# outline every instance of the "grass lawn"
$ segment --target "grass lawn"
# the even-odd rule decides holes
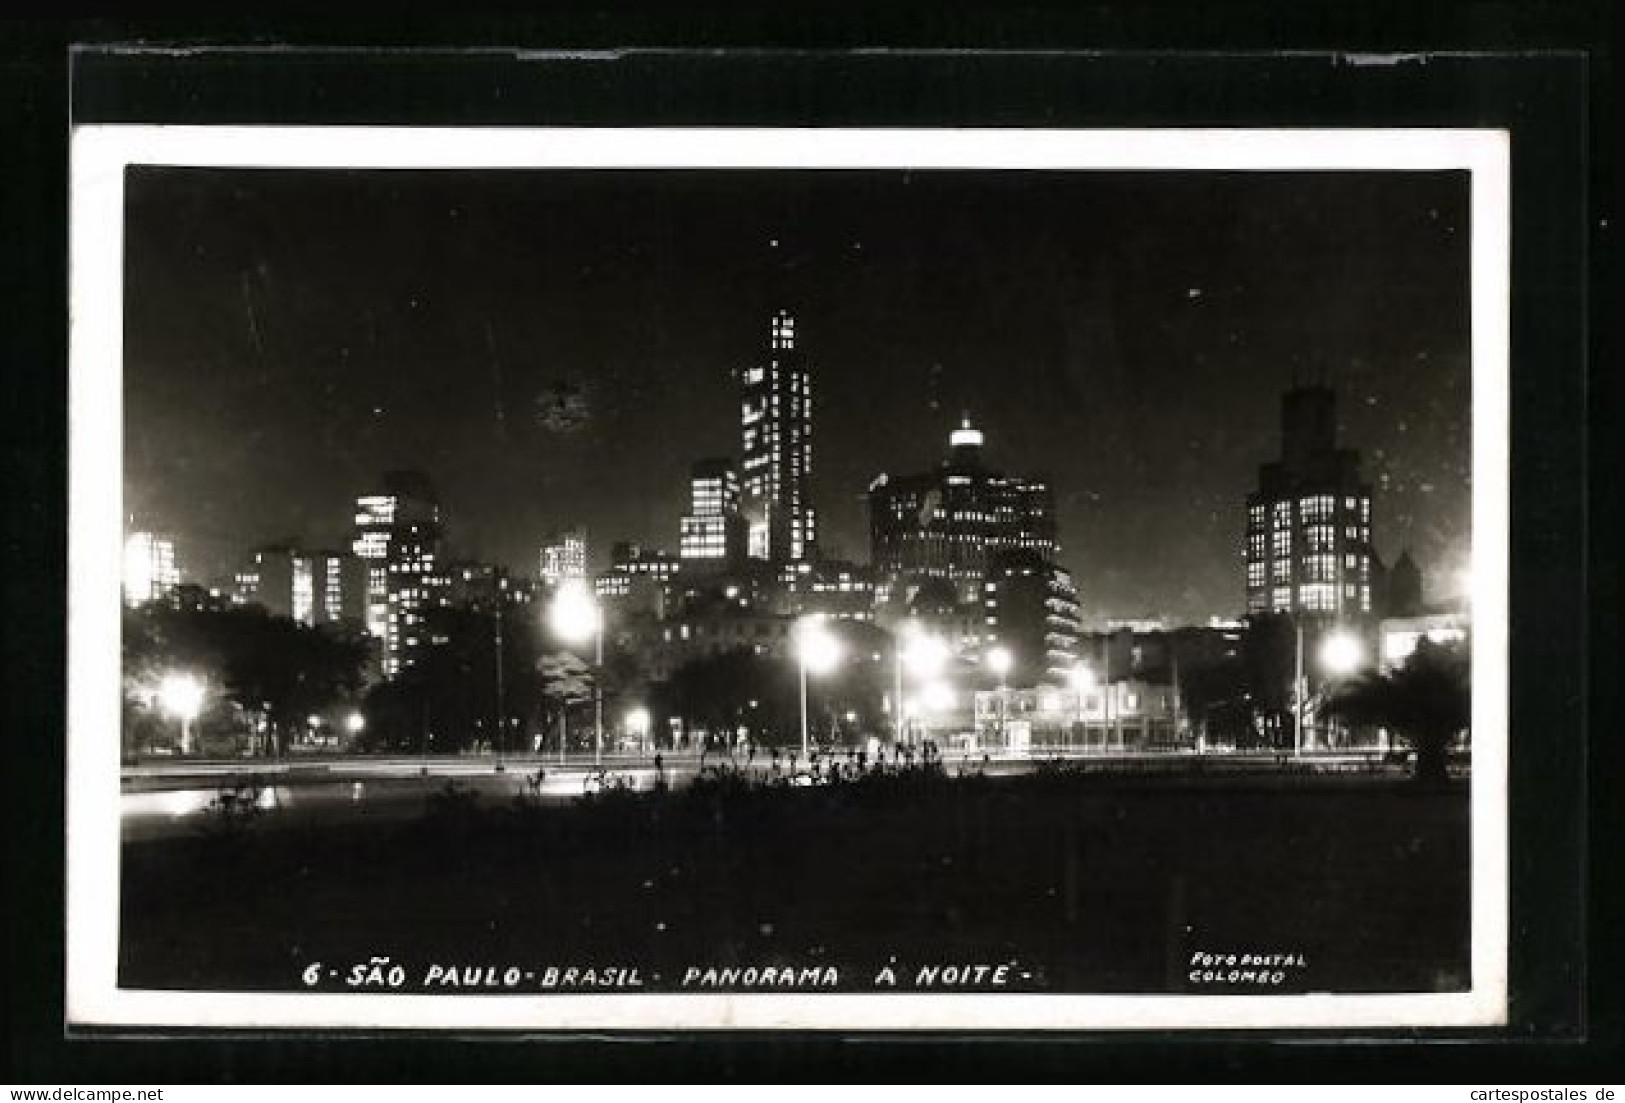
[[[902,776],[803,790],[706,785],[667,794],[613,794],[565,807],[483,806],[481,800],[438,798],[419,821],[320,831],[286,825],[124,846],[120,980],[123,987],[306,990],[300,976],[313,961],[344,972],[376,955],[406,966],[406,991],[417,990],[430,965],[636,967],[645,988],[677,989],[687,968],[836,965],[841,990],[870,991],[878,968],[895,963],[905,991],[917,966],[1009,962],[1011,988],[1055,992],[1258,992],[1191,980],[1193,953],[1295,954],[1304,964],[1286,969],[1273,991],[1437,991],[1469,986],[1468,800],[1465,786],[1430,792],[1394,779],[1126,779],[1043,772],[1003,779]],[[346,990],[327,974],[322,990]]]

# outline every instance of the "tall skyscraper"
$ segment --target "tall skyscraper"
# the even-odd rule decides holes
[[[1327,617],[1362,616],[1372,612],[1371,487],[1361,477],[1359,452],[1336,447],[1335,392],[1319,384],[1295,387],[1282,400],[1282,457],[1259,466],[1258,489],[1248,496],[1245,535],[1245,579],[1248,613],[1278,613]]]
[[[423,622],[426,609],[439,603],[447,582],[442,569],[442,531],[438,502],[431,482],[421,472],[392,472],[385,475],[382,492],[358,497],[353,550],[366,566],[366,626],[369,632],[383,640],[383,673],[391,678],[411,664],[428,641]]]
[[[679,538],[679,556],[684,570],[701,572],[731,569],[738,566],[745,556],[747,540],[747,523],[741,512],[741,493],[738,472],[732,461],[727,459],[706,459],[693,464],[690,482],[691,497],[690,508],[680,519]]]
[[[566,581],[584,581],[587,576],[587,534],[585,528],[578,527],[555,535],[540,549],[538,569],[539,576],[549,586],[557,586]]]
[[[180,576],[176,558],[174,541],[170,537],[146,531],[136,531],[128,534],[124,548],[123,571],[124,600],[132,605],[160,598],[179,584]]]
[[[949,436],[949,457],[933,471],[899,476],[879,475],[869,488],[872,562],[876,571],[876,603],[905,603],[919,586],[928,583],[951,587],[959,604],[980,604],[992,554],[1025,550],[1050,563],[1059,553],[1053,494],[1046,481],[1005,475],[986,466],[983,457],[984,436],[967,418]]]
[[[743,512],[748,524],[748,552],[751,557],[777,562],[812,560],[816,543],[816,521],[810,493],[812,462],[812,405],[809,370],[797,343],[796,320],[790,312],[780,309],[772,315],[767,353],[762,362],[744,370],[741,415],[743,471]]]

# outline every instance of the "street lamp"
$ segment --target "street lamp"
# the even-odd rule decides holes
[[[1364,662],[1364,648],[1358,636],[1346,629],[1338,628],[1329,634],[1322,642],[1319,649],[1319,658],[1322,669],[1335,681],[1340,681],[1357,671]]]
[[[999,706],[999,737],[1001,745],[1008,749],[1007,732],[1007,716],[1008,706],[1006,678],[1013,664],[1013,658],[1008,648],[997,646],[987,651],[986,662],[998,678]]]
[[[166,676],[160,684],[159,699],[165,711],[181,722],[181,754],[192,753],[192,723],[200,713],[205,692],[203,684],[194,674],[177,673]]]
[[[947,642],[939,636],[925,632],[912,623],[904,626],[900,634],[899,645],[895,647],[895,689],[897,732],[899,743],[906,738],[906,721],[903,688],[903,672],[906,665],[910,673],[923,680],[935,677],[942,673],[950,658],[951,650]]]
[[[1339,629],[1330,634],[1322,643],[1319,652],[1322,667],[1331,675],[1338,678],[1346,677],[1358,669],[1363,661],[1364,650],[1359,638],[1347,630]]]
[[[595,764],[601,764],[603,735],[602,711],[603,618],[601,609],[586,584],[578,580],[568,580],[561,585],[551,605],[550,619],[553,630],[568,643],[581,644],[591,638],[594,642]]]
[[[626,713],[624,723],[626,730],[638,740],[640,749],[646,750],[645,743],[650,729],[651,719],[649,710],[642,706],[635,706]]]
[[[1093,671],[1086,663],[1078,662],[1069,673],[1069,680],[1077,695],[1078,719],[1082,732],[1085,749],[1087,748],[1087,736],[1086,695],[1096,684],[1096,679]]]
[[[795,642],[800,676],[800,728],[803,762],[809,759],[808,695],[807,678],[809,672],[822,675],[832,671],[842,655],[840,641],[816,618],[807,618],[798,623]]]

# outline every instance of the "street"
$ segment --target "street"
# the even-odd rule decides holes
[[[608,786],[650,791],[662,773],[670,787],[686,786],[702,770],[702,759],[695,754],[664,753],[658,771],[653,756],[641,754],[576,755],[561,763],[557,755],[509,755],[502,758],[464,756],[367,758],[352,757],[287,761],[169,760],[124,767],[121,782],[121,837],[128,842],[194,833],[220,824],[229,817],[252,818],[257,826],[339,826],[359,820],[406,820],[426,812],[432,799],[449,791],[471,794],[488,807],[519,799],[560,804]],[[1126,777],[1231,774],[1311,773],[1393,777],[1397,768],[1368,753],[1324,753],[1299,757],[1253,752],[1200,755],[1176,752],[1106,755],[1074,751],[1063,755],[944,758],[944,770],[998,777],[1030,773],[1048,763],[1064,760],[1071,768]],[[775,776],[772,760],[763,752],[751,759],[712,754],[703,759],[703,768],[737,766],[753,779],[766,782]],[[788,759],[780,757],[781,772],[788,773]]]

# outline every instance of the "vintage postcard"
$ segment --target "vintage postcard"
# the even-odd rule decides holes
[[[1137,1030],[1496,1026],[1507,1011],[1508,146],[1493,130],[479,129],[84,125],[73,134],[68,949],[69,1026],[514,1029]]]

